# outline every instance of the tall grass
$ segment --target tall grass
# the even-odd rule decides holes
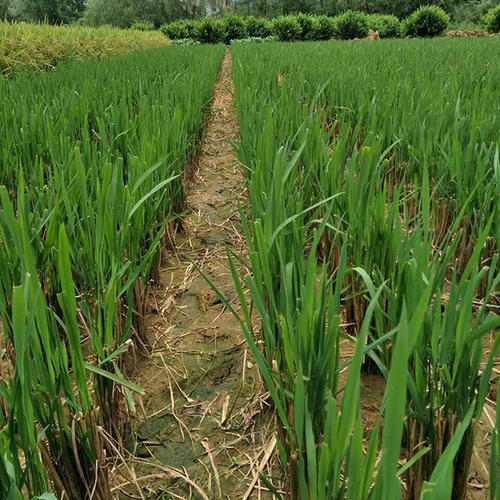
[[[248,173],[250,223],[244,231],[250,252],[249,275],[244,279],[262,322],[261,331],[252,331],[249,311],[243,319],[251,346],[254,338],[263,336],[263,350],[252,347],[278,412],[282,461],[288,478],[288,492],[294,498],[447,498],[464,498],[477,419],[481,418],[494,360],[498,354],[499,302],[498,229],[500,202],[498,187],[498,104],[495,92],[500,66],[492,55],[498,42],[406,41],[281,45],[233,47],[235,92],[241,138],[236,150]],[[384,426],[381,444],[374,429],[364,451],[362,447],[362,415],[356,386],[362,370],[375,370],[386,378],[387,386],[381,411]],[[339,382],[339,338],[354,338],[357,346],[346,383]],[[491,332],[497,339],[491,352],[483,352],[483,337]],[[340,433],[327,432],[325,424],[346,421]],[[329,463],[331,482],[317,481]],[[407,463],[399,470],[398,459],[406,453]],[[380,449],[381,460],[377,468],[372,464]]]
[[[88,59],[111,55],[117,55],[139,49],[153,48],[166,46],[168,41],[161,33],[157,32],[134,30],[122,30],[110,27],[102,27],[94,28],[79,26],[53,26],[46,24],[10,23],[0,20],[0,74],[8,75],[23,69],[33,69],[40,70],[52,68],[61,63],[72,61],[82,61]]]
[[[0,107],[2,143],[0,186],[0,315],[6,344],[13,370],[0,389],[4,425],[1,455],[8,473],[1,485],[3,493],[14,487],[33,496],[46,491],[48,478],[59,498],[64,493],[72,498],[111,498],[106,457],[117,452],[126,411],[134,411],[132,393],[141,389],[128,382],[123,355],[134,343],[137,348],[146,347],[142,321],[149,283],[159,263],[159,246],[167,225],[182,213],[184,205],[182,181],[202,131],[205,113],[224,50],[219,46],[194,50],[190,48],[156,49],[81,65],[75,63],[41,75],[23,74],[10,81],[1,81]]]

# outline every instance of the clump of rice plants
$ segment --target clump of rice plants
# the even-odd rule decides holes
[[[262,321],[260,331],[251,326],[251,310],[244,307],[243,284],[238,281],[246,333],[277,410],[281,456],[289,495],[302,498],[451,498],[465,498],[477,420],[482,414],[494,364],[500,344],[498,306],[500,282],[498,244],[498,126],[494,98],[498,63],[491,56],[499,41],[492,39],[485,45],[469,39],[461,47],[445,39],[437,41],[386,41],[380,44],[317,44],[234,47],[236,104],[241,134],[237,150],[248,176],[250,222],[244,231],[250,252],[249,274],[245,279],[251,302]],[[357,392],[351,386],[365,368],[383,375],[387,384],[381,413],[382,443],[378,443],[378,426],[369,436],[362,450],[363,412]],[[340,382],[339,339],[352,339],[358,353],[349,363],[349,380]],[[483,351],[483,339],[488,335],[495,339],[491,351]],[[477,85],[477,60],[488,61]],[[324,384],[313,382],[322,367]],[[372,465],[378,452],[382,454],[378,468]],[[263,338],[263,348],[258,350],[254,338]],[[492,470],[498,465],[493,444]],[[330,330],[341,317],[342,329]],[[329,349],[321,342],[336,338]],[[398,462],[404,453],[407,463]],[[261,72],[251,70],[258,63]]]
[[[138,49],[152,48],[165,46],[169,43],[161,33],[148,30],[124,30],[108,27],[93,28],[81,26],[54,26],[42,24],[16,23],[9,23],[0,19],[0,74],[8,74],[21,69],[35,69],[40,70],[52,68],[61,63],[72,61],[82,61],[89,58],[96,58],[104,56],[121,54]]]
[[[219,47],[155,49],[99,62],[73,63],[39,75],[24,73],[11,80],[1,80],[2,137],[0,205],[0,312],[3,336],[13,370],[0,388],[2,463],[9,476],[0,482],[1,491],[25,491],[31,496],[43,494],[50,484],[57,496],[82,497],[111,498],[106,458],[121,446],[123,426],[129,412],[134,412],[133,393],[141,389],[127,381],[124,354],[132,348],[147,348],[142,322],[149,281],[155,277],[161,256],[159,248],[167,226],[184,210],[183,178],[194,153],[224,49]]]

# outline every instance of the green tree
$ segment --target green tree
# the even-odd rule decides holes
[[[108,24],[120,27],[129,27],[137,21],[148,22],[153,23],[156,28],[167,22],[171,22],[183,18],[188,18],[199,17],[205,14],[204,7],[204,1],[200,2],[196,0],[144,0],[140,1],[134,0],[90,0],[84,15],[84,21],[92,25],[99,25]]]
[[[10,1],[8,0],[0,0],[0,19],[3,19],[7,18],[8,11],[9,9],[9,5]]]
[[[46,21],[52,24],[70,23],[80,18],[85,8],[85,0],[13,0],[10,10],[11,16],[17,19],[34,22],[41,22]]]

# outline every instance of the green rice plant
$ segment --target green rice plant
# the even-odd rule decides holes
[[[236,108],[241,131],[236,151],[247,172],[250,223],[244,229],[250,252],[246,282],[253,304],[244,313],[248,342],[262,335],[264,348],[253,351],[277,409],[281,458],[287,475],[287,492],[294,498],[402,498],[401,477],[412,498],[461,498],[465,490],[477,417],[481,414],[498,344],[487,358],[482,350],[482,338],[487,334],[497,335],[498,267],[498,133],[493,95],[499,64],[485,53],[494,49],[496,40],[487,48],[470,40],[465,61],[462,49],[446,40],[435,42],[403,40],[366,44],[273,44],[265,48],[233,46]],[[350,451],[334,448],[338,435],[330,433],[322,463],[330,472],[322,478],[342,477],[342,483],[319,481],[320,450],[326,435],[319,406],[309,407],[310,401],[318,401],[307,377],[299,377],[304,352],[328,353],[317,340],[313,348],[305,341],[349,334],[356,338],[366,368],[370,364],[388,380],[383,409],[382,461],[374,469],[371,456],[379,450],[378,438],[371,434],[366,455],[359,443],[363,432],[358,415],[345,429]],[[315,306],[340,290],[334,310],[348,320],[347,330],[330,333],[330,313]],[[298,334],[305,311],[301,304],[311,275],[316,275],[316,287],[306,311],[319,311],[306,329],[312,337]],[[475,61],[489,60],[479,87],[474,73]],[[254,331],[249,324],[253,306],[262,321],[261,331]],[[343,410],[330,410],[328,422],[342,421]],[[408,462],[399,470],[398,461],[402,452],[407,453]],[[330,348],[330,367],[335,364],[336,348]],[[425,63],[420,60],[422,50],[427,52]],[[295,418],[295,408],[300,404],[299,419]],[[390,73],[393,61],[398,69]]]
[[[2,489],[25,489],[32,495],[45,493],[47,484],[42,478],[48,477],[58,497],[85,498],[95,488],[96,498],[111,499],[105,454],[115,453],[120,441],[125,412],[134,411],[132,393],[140,389],[127,381],[123,354],[133,346],[146,347],[142,322],[148,285],[160,260],[159,246],[167,225],[182,213],[184,205],[182,177],[189,174],[189,159],[195,152],[204,122],[204,115],[224,50],[218,47],[172,49],[166,53],[157,50],[95,63],[69,65],[42,75],[21,75],[9,82],[2,82],[2,132],[4,136],[0,196],[0,317],[14,375],[0,393],[2,420],[8,424],[1,437],[11,450],[3,462],[9,479]],[[16,298],[24,285],[26,321],[31,327],[28,347],[16,341],[23,331],[19,325]],[[19,392],[18,373],[23,369],[21,351],[32,366],[31,377]],[[26,412],[31,428],[23,421],[24,415],[15,405],[21,391],[33,408],[32,415]],[[20,135],[12,132],[30,116]],[[18,115],[7,111],[19,102]],[[16,433],[21,424],[27,429]],[[23,464],[19,457],[30,458]]]
[[[490,500],[493,500],[500,495],[500,422],[500,414],[496,411],[496,418],[492,433],[490,456]],[[497,382],[496,391],[497,396],[496,400],[497,408],[500,401],[500,392]]]
[[[471,251],[469,242],[477,237],[478,229],[485,221],[485,215],[498,210],[494,164],[495,149],[499,139],[496,114],[492,115],[487,111],[493,107],[494,83],[500,68],[486,53],[496,49],[497,40],[492,40],[490,49],[474,40],[414,41],[385,41],[381,44],[347,46],[333,43],[328,45],[307,44],[293,50],[278,46],[268,58],[267,66],[273,65],[276,77],[273,92],[277,94],[279,73],[291,100],[311,103],[320,111],[327,142],[345,122],[349,134],[361,143],[367,139],[370,147],[374,137],[379,138],[381,150],[389,150],[386,166],[394,184],[413,184],[416,176],[416,190],[423,173],[423,164],[427,168],[432,196],[431,213],[435,244],[439,245],[455,217],[468,205],[463,217],[462,268]],[[336,72],[327,65],[307,64],[307,78],[292,79],[287,76],[301,69],[304,54],[306,58],[337,61],[344,71]],[[474,73],[476,59],[489,60],[479,86],[469,76]],[[486,243],[485,258],[492,255],[497,247],[494,236],[497,224],[492,225],[492,239]],[[426,66],[415,63],[421,50],[430,51]],[[394,72],[387,71],[400,56],[405,62],[404,71],[394,65]],[[305,120],[311,108],[305,106],[296,110]],[[443,58],[448,67],[456,69],[451,72],[440,72]],[[294,136],[287,126],[280,134],[284,137]],[[364,61],[358,65],[349,64],[352,58]],[[434,86],[448,90],[440,94],[433,90]],[[465,43],[467,50],[453,42]],[[303,56],[297,57],[294,52],[300,51]],[[469,66],[470,71],[457,70]],[[315,101],[318,89],[322,89]]]

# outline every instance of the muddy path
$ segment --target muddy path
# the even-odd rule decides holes
[[[265,498],[265,491],[259,481],[252,481],[260,465],[269,467],[266,453],[272,446],[272,420],[266,394],[252,360],[238,322],[221,302],[196,267],[200,268],[238,309],[238,301],[226,256],[226,247],[240,256],[245,254],[245,243],[240,233],[239,200],[244,202],[245,186],[242,171],[229,141],[236,138],[237,124],[233,102],[231,74],[231,53],[227,50],[215,88],[210,119],[194,176],[187,190],[187,214],[183,219],[183,231],[175,236],[175,250],[165,251],[159,285],[151,291],[149,312],[145,319],[152,358],[139,361],[133,380],[146,390],[138,414],[133,470],[145,498],[241,498]],[[128,480],[130,488],[120,489],[122,493],[127,490],[137,498],[137,489]],[[250,496],[249,485],[256,483]]]

